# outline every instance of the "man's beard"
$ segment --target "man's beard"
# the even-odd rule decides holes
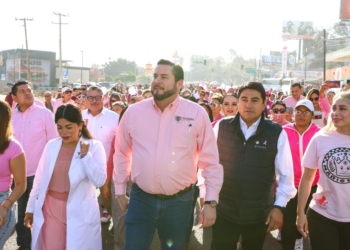
[[[174,85],[172,89],[166,91],[165,90],[163,94],[157,94],[153,87],[152,92],[152,93],[155,100],[160,101],[164,100],[177,93],[177,87],[175,82]]]

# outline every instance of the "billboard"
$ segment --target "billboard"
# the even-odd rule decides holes
[[[35,84],[39,84],[42,86],[50,86],[50,60],[29,60],[29,65],[30,77],[27,76],[28,72],[28,67],[26,59],[22,59],[6,59],[6,72],[8,81],[13,82],[20,80],[27,80]]]
[[[312,39],[316,32],[315,31],[314,27],[313,22],[293,21],[284,21],[283,23],[282,34],[282,38],[285,39]]]
[[[272,51],[271,50],[270,55],[262,55],[261,60],[261,66],[263,67],[267,67],[276,66],[281,67],[282,65],[282,52],[280,51]],[[296,57],[294,52],[291,52],[287,54],[287,67],[295,67],[296,63]]]
[[[340,9],[340,19],[343,20],[349,20],[350,18],[350,0],[341,0]]]

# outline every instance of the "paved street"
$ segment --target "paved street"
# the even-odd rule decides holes
[[[209,250],[211,242],[211,228],[205,229],[199,229],[198,225],[193,228],[189,249],[194,250]],[[112,223],[102,224],[103,249],[106,250],[113,250],[113,238],[112,233],[113,227]],[[281,244],[275,238],[278,232],[277,230],[267,234],[263,250],[282,250]],[[8,241],[3,250],[14,250],[17,248],[14,234]],[[153,241],[151,246],[151,250],[156,250],[160,249],[160,246],[157,234],[156,234]],[[198,221],[198,213],[199,203],[197,203],[197,207],[195,211],[195,223],[199,222]],[[306,240],[304,240],[304,250],[310,250],[310,249]]]

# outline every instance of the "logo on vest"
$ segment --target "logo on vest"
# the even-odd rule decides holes
[[[349,157],[350,149],[348,148],[337,148],[330,151],[325,155],[323,160],[322,163],[322,168],[327,177],[333,181],[340,184],[345,184],[350,183],[350,161]]]
[[[266,146],[267,142],[268,141],[264,141],[264,144],[263,142],[261,146],[259,141],[256,141],[255,144],[257,145],[254,145],[255,148],[266,149],[268,148]]]

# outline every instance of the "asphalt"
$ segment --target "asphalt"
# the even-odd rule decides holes
[[[198,225],[196,225],[198,222],[199,204],[197,201],[197,205],[195,211],[195,225],[192,231],[189,247],[190,250],[209,250],[211,243],[211,228],[204,229],[200,229]],[[101,224],[103,246],[103,250],[113,250],[113,235],[112,237],[113,230],[113,226],[112,222],[105,224]],[[281,243],[278,241],[276,239],[278,232],[277,230],[267,233],[264,245],[263,250],[282,250]],[[4,250],[13,250],[17,249],[16,240],[16,234],[12,235],[5,245]],[[156,250],[160,249],[160,242],[156,233],[150,248],[150,250]],[[304,240],[304,250],[310,250],[310,248],[307,240]]]

